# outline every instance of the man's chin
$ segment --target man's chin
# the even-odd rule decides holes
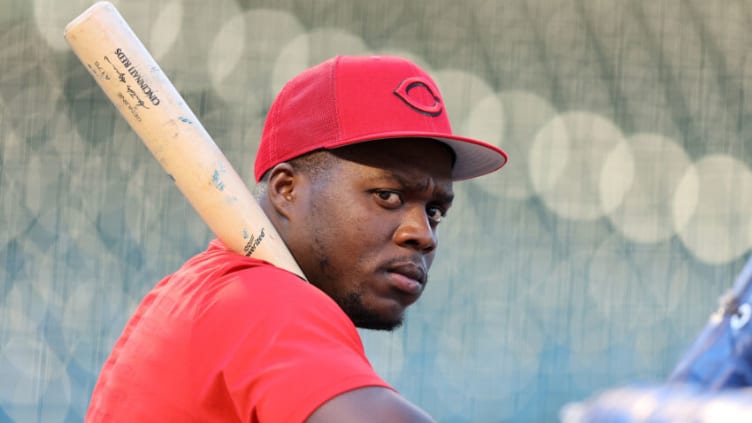
[[[379,313],[373,310],[368,309],[364,307],[350,307],[344,310],[356,327],[363,329],[390,331],[397,329],[403,324],[404,316],[404,310],[397,311],[389,310],[393,313]]]
[[[377,310],[365,306],[361,296],[357,294],[352,294],[344,298],[336,299],[336,301],[342,309],[348,316],[356,327],[363,329],[390,331],[397,329],[402,325],[404,317],[404,308],[398,307],[391,305],[385,310]]]
[[[356,327],[363,329],[373,330],[388,331],[392,331],[397,329],[402,326],[403,319],[395,320],[385,320],[380,320],[358,320],[360,321],[352,320]]]

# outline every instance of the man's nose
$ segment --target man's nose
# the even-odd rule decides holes
[[[414,249],[424,254],[430,253],[436,249],[438,242],[435,230],[430,223],[427,213],[422,207],[412,207],[404,213],[402,220],[394,235],[395,242],[399,245]]]

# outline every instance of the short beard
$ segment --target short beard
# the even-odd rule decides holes
[[[394,320],[385,319],[381,316],[365,307],[362,302],[360,293],[354,292],[340,298],[335,298],[335,300],[340,307],[351,320],[357,328],[375,330],[392,331],[400,327],[404,320],[401,318]]]

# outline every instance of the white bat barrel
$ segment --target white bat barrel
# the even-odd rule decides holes
[[[66,26],[65,37],[72,49],[106,94],[216,236],[233,251],[267,261],[305,278],[301,270],[279,235],[242,180],[153,58],[114,6],[108,2],[97,2]]]

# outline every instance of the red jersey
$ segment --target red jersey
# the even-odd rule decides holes
[[[128,323],[104,365],[94,390],[86,418],[86,422],[169,422],[178,421],[299,422],[304,420],[323,403],[337,395],[353,389],[369,386],[389,387],[375,372],[367,359],[357,330],[338,305],[321,291],[292,274],[268,263],[231,252],[215,239],[206,251],[190,259],[175,273],[163,279],[143,300]]]

